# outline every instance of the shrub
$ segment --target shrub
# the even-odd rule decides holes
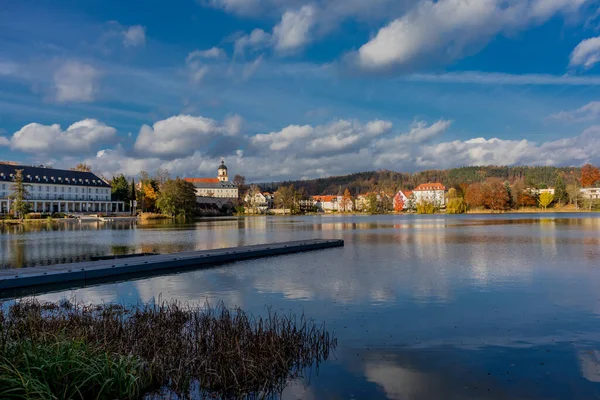
[[[40,213],[29,213],[25,215],[25,219],[29,220],[42,219],[42,214]]]
[[[467,205],[465,201],[461,198],[452,198],[448,200],[446,208],[446,212],[449,214],[462,214],[467,212]]]
[[[165,219],[169,219],[173,218],[169,216],[164,214],[156,213],[152,213],[144,212],[146,213],[142,213],[139,215],[142,220],[150,220]]]
[[[434,204],[431,202],[427,201],[423,201],[417,204],[417,213],[420,214],[433,214],[436,212],[436,208]]]

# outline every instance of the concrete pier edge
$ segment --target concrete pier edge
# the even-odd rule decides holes
[[[344,241],[339,239],[312,239],[305,240],[196,251],[95,261],[16,269],[0,270],[0,297],[6,298],[11,296],[6,292],[26,293],[29,288],[33,292],[44,292],[43,287],[60,285],[62,291],[70,288],[91,285],[97,282],[108,283],[112,281],[120,281],[123,277],[141,275],[148,276],[165,274],[252,259],[276,256],[344,246]]]

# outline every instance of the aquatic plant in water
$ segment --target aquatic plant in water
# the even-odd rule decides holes
[[[68,398],[115,398],[114,390],[121,391],[117,398],[135,398],[148,393],[170,393],[186,399],[195,391],[204,396],[227,398],[252,397],[267,397],[281,392],[290,380],[300,375],[307,368],[325,361],[338,342],[323,326],[319,326],[304,316],[280,315],[269,310],[265,317],[251,315],[238,308],[231,309],[220,303],[214,307],[184,306],[174,301],[135,307],[126,307],[112,304],[96,306],[69,303],[41,303],[35,300],[19,300],[8,307],[0,307],[0,381],[23,381],[40,382],[41,391],[52,392],[54,397],[36,397],[41,398],[63,398],[57,390],[82,390],[95,379],[111,383],[111,387],[96,389],[84,397],[72,396]],[[59,359],[52,373],[52,382],[70,382],[57,388],[46,384],[47,374],[39,369],[46,364],[45,357],[54,360]],[[25,389],[13,384],[11,392],[3,392],[5,385],[0,385],[0,398],[33,398],[21,394]],[[109,367],[98,369],[99,360],[104,360]],[[67,371],[63,365],[75,365],[74,372]],[[80,361],[74,362],[68,361],[71,356]],[[36,379],[42,371],[43,379]]]

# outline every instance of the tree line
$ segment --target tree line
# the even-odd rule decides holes
[[[135,203],[135,209],[145,213],[153,213],[157,212],[172,217],[189,217],[194,214],[196,207],[196,190],[193,184],[178,177],[174,179],[171,178],[169,172],[163,169],[159,169],[152,177],[146,170],[139,173],[139,179],[137,185],[134,178],[130,181],[122,174],[113,177],[110,181],[112,189],[112,199],[115,201],[122,201],[131,206]]]
[[[353,196],[363,193],[382,191],[389,193],[393,193],[400,189],[412,190],[422,183],[439,182],[448,187],[455,187],[461,184],[482,183],[489,178],[497,178],[503,181],[507,181],[511,184],[518,181],[524,182],[527,186],[538,189],[553,186],[557,175],[561,175],[567,184],[578,182],[582,172],[582,168],[576,167],[526,166],[474,166],[440,170],[429,170],[412,173],[390,171],[386,170],[363,172],[346,175],[308,180],[258,183],[258,186],[264,191],[275,192],[279,187],[292,185],[297,189],[302,189],[313,195],[343,195],[344,190],[348,189]]]
[[[319,195],[319,188],[323,188],[320,194],[337,194],[339,201],[339,212],[357,210],[357,193],[369,192],[361,201],[361,211],[372,213],[411,211],[424,214],[436,212],[444,206],[428,200],[417,203],[414,197],[405,200],[394,194],[401,190],[407,192],[422,182],[423,176],[434,177],[430,181],[442,181],[449,188],[444,200],[446,212],[454,214],[464,213],[468,210],[485,209],[495,211],[504,211],[514,209],[539,207],[545,209],[554,205],[564,206],[571,203],[578,209],[583,207],[590,210],[600,207],[600,202],[582,196],[580,188],[600,186],[600,170],[590,163],[581,168],[569,167],[467,167],[441,171],[426,171],[422,173],[406,174],[389,171],[369,172],[314,180],[272,184],[252,185],[249,194],[250,199],[264,188],[275,188],[275,207],[288,209],[292,212],[298,211],[299,198],[307,198],[307,193]],[[397,182],[410,182],[405,184]]]

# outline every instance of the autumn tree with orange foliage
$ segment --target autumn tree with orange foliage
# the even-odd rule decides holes
[[[479,183],[473,183],[467,187],[465,193],[465,200],[470,208],[474,208],[483,207],[484,205],[482,189],[483,184]]]
[[[489,178],[482,186],[482,191],[481,193],[484,206],[489,209],[498,211],[501,210],[506,210],[510,204],[510,196],[504,183],[501,179],[495,178]]]
[[[142,188],[141,192],[143,197],[143,211],[154,211],[158,197],[158,193],[150,182],[142,183]]]
[[[538,203],[538,198],[536,194],[527,189],[527,185],[525,184],[524,180],[517,180],[512,186],[513,203],[515,207],[536,207]]]
[[[581,183],[582,187],[591,187],[595,185],[600,179],[600,170],[596,167],[591,164],[586,164],[582,169],[581,179]]]
[[[399,191],[394,197],[394,212],[398,213],[404,211],[404,197],[401,196]]]
[[[343,194],[341,201],[341,209],[343,212],[347,212],[352,210],[352,197],[350,191],[346,188]]]

